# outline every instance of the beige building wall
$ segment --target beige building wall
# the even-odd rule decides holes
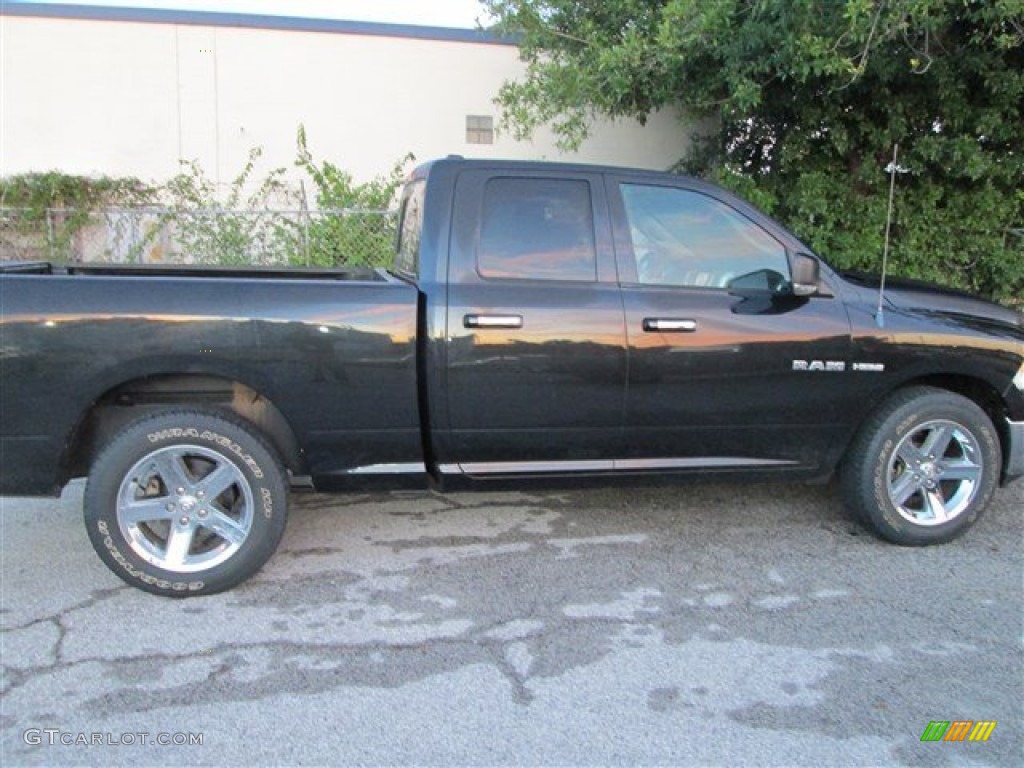
[[[674,114],[656,114],[644,128],[633,122],[600,125],[579,152],[564,156],[546,131],[525,143],[498,135],[493,145],[466,142],[466,115],[498,115],[493,100],[502,82],[522,72],[515,47],[506,44],[172,23],[23,17],[0,15],[3,60],[0,129],[0,170],[4,175],[53,169],[76,174],[132,175],[159,182],[177,173],[180,159],[197,159],[211,177],[226,185],[242,170],[250,147],[264,147],[263,170],[286,165],[295,179],[296,129],[303,123],[315,158],[333,162],[363,180],[384,172],[409,151],[422,161],[453,153],[474,157],[557,159],[663,168],[680,158],[689,134]]]

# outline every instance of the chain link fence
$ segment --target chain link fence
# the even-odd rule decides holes
[[[384,266],[391,263],[396,233],[396,212],[379,210],[267,210],[179,209],[164,207],[108,208],[96,210],[52,208],[42,211],[14,208],[0,208],[0,260],[39,260],[61,263],[80,262],[146,264],[197,264],[235,266],[253,265],[333,267]]]

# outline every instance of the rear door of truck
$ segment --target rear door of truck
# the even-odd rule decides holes
[[[473,475],[611,470],[613,458],[621,452],[627,364],[624,310],[616,273],[604,186],[599,173],[476,169],[462,171],[457,178],[448,274],[446,389],[450,454],[441,461],[458,463],[458,470]]]

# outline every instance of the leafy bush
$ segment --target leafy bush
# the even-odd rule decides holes
[[[133,178],[81,177],[55,172],[17,176],[0,180],[0,205],[19,209],[16,217],[5,216],[0,226],[4,231],[4,253],[21,258],[80,258],[70,245],[85,226],[96,223],[97,214],[109,207],[126,208],[139,221],[146,220],[126,257],[135,260],[163,233],[174,250],[170,256],[187,262],[234,266],[254,264],[286,264],[325,267],[390,265],[393,254],[396,221],[390,211],[405,177],[404,168],[413,157],[411,153],[393,166],[391,173],[357,184],[350,174],[330,162],[318,162],[309,150],[304,129],[299,127],[296,165],[307,173],[316,188],[315,211],[308,210],[305,202],[285,180],[286,168],[275,168],[260,177],[257,169],[263,149],[251,149],[245,165],[224,190],[208,177],[197,161],[182,161],[180,173],[161,186],[149,186]],[[18,242],[7,245],[8,233]],[[33,242],[30,248],[20,247],[25,240]],[[17,232],[7,232],[16,223]]]
[[[233,266],[279,263],[291,259],[300,240],[295,222],[272,211],[272,204],[288,199],[288,190],[282,179],[286,169],[273,169],[253,188],[249,184],[263,150],[255,148],[250,151],[245,167],[231,182],[223,202],[219,201],[217,185],[209,179],[196,161],[182,161],[182,171],[162,187],[163,196],[170,206],[162,216],[163,222],[170,227],[185,259],[191,261]]]
[[[392,207],[406,176],[405,167],[415,157],[410,153],[396,163],[389,174],[376,177],[369,182],[357,184],[349,173],[327,161],[317,162],[309,151],[304,126],[300,125],[297,134],[298,155],[296,165],[308,174],[316,189],[315,203],[321,215],[309,222],[302,254],[306,263],[315,266],[384,266],[390,264],[394,251],[395,223],[392,217],[380,214]]]
[[[29,173],[0,178],[0,208],[16,209],[3,217],[2,258],[63,258],[73,252],[72,245],[77,235],[91,222],[95,211],[109,206],[127,207],[151,204],[159,191],[136,178],[87,177],[50,171],[38,173]]]
[[[87,210],[106,205],[138,205],[152,202],[156,194],[156,189],[135,178],[87,177],[51,171],[50,172],[21,174],[0,179],[0,207],[23,208],[42,219],[47,208],[64,209],[83,209]]]

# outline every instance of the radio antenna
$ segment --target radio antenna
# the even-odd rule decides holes
[[[876,324],[880,327],[884,327],[884,294],[886,282],[887,266],[890,243],[890,235],[894,198],[895,181],[897,170],[898,143],[894,143],[893,157],[889,167],[890,173],[890,184],[885,232],[882,269],[880,279],[877,309],[875,315]]]

